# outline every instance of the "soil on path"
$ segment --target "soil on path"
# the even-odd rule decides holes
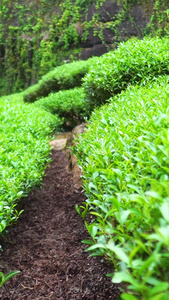
[[[30,195],[23,200],[24,207],[24,211],[16,225],[10,228],[7,238],[2,241],[3,251],[0,255],[0,270],[6,273],[12,270],[19,270],[22,272],[8,281],[0,290],[0,299],[5,300],[38,300],[42,299],[61,300],[103,300],[116,299],[119,294],[118,287],[112,284],[110,279],[105,276],[108,273],[112,272],[112,268],[101,262],[101,258],[88,257],[89,254],[84,251],[87,246],[80,242],[89,237],[86,231],[82,220],[75,210],[75,204],[81,204],[85,197],[81,189],[75,189],[73,179],[71,174],[67,168],[68,162],[63,151],[53,151],[52,156],[52,161],[46,171],[46,174],[43,181],[43,185],[41,189],[34,189]]]

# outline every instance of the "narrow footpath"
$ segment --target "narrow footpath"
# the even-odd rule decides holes
[[[7,236],[2,242],[3,250],[0,254],[0,271],[6,273],[12,270],[20,270],[21,273],[8,281],[0,290],[0,299],[5,300],[42,300],[46,299],[57,300],[103,300],[116,299],[119,294],[118,287],[112,284],[110,278],[104,276],[108,273],[112,272],[112,268],[101,262],[101,258],[88,257],[89,253],[85,252],[86,245],[81,243],[82,240],[89,238],[82,219],[77,213],[75,209],[75,204],[80,204],[84,201],[85,197],[81,189],[75,187],[72,175],[68,168],[68,162],[64,151],[56,151],[52,150],[52,161],[46,171],[46,174],[43,180],[43,185],[41,189],[34,189],[30,195],[23,200],[24,211],[21,215],[17,224],[11,227]]]

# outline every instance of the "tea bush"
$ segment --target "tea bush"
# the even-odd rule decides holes
[[[61,119],[61,123],[65,125],[68,121],[72,127],[84,121],[88,118],[90,113],[90,109],[87,102],[86,104],[86,100],[85,95],[83,88],[76,88],[69,90],[61,91],[57,93],[52,93],[47,97],[42,98],[36,101],[34,105],[43,109],[53,114],[57,114]]]
[[[11,106],[10,99],[4,101],[1,97],[0,102],[0,144],[1,142],[0,155],[1,159],[0,166],[0,233],[9,225],[17,219],[20,213],[16,209],[16,204],[21,197],[26,196],[32,187],[39,185],[47,163],[49,162],[49,154],[50,150],[49,143],[49,136],[53,131],[60,121],[57,117],[41,109],[13,101]]]
[[[82,80],[82,79],[88,71],[90,66],[95,62],[97,58],[95,57],[84,61],[77,61],[70,63],[66,63],[63,65],[56,68],[52,71],[43,76],[42,78],[36,85],[32,86],[25,91],[24,96],[24,101],[27,102],[33,102],[38,98],[45,96],[46,96],[51,92],[62,90],[70,89],[81,86]]]
[[[109,274],[115,283],[126,282],[128,291],[122,294],[122,300],[134,300],[139,299],[146,300],[169,299],[169,109],[168,105],[169,97],[169,76],[143,87],[136,86],[128,88],[118,96],[111,98],[109,103],[93,113],[86,132],[80,137],[74,149],[83,172],[84,188],[88,199],[80,207],[75,207],[85,220],[86,226],[93,240],[83,241],[91,246],[87,249],[94,255],[103,255],[109,259],[116,269],[115,274]],[[90,213],[92,217],[84,217]]]
[[[90,70],[84,79],[84,84],[83,84],[89,102],[93,103],[93,106],[98,106],[106,101],[109,97],[119,93],[123,90],[130,84],[137,84],[141,82],[144,84],[146,80],[151,79],[160,75],[169,74],[169,39],[165,38],[161,39],[157,38],[139,40],[134,38],[124,43],[119,44],[119,48],[114,51],[109,52],[98,59],[97,64],[91,66]]]

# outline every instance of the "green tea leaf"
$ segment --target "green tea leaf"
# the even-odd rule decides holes
[[[127,282],[133,285],[134,286],[138,286],[134,279],[133,279],[131,275],[123,272],[115,272],[115,273],[112,279],[112,282],[115,283]]]
[[[20,273],[20,271],[13,271],[9,272],[9,273],[5,275],[4,282],[2,283],[4,283],[10,279],[12,277]]]
[[[110,242],[106,245],[107,250],[108,249],[111,250],[116,254],[119,259],[127,264],[129,264],[129,259],[125,252],[124,252],[122,248],[119,247],[114,245],[114,243]]]
[[[163,203],[160,208],[160,210],[165,220],[169,223],[169,200],[167,199],[166,198],[163,202]]]
[[[124,292],[121,296],[122,299],[127,300],[138,300],[138,298],[130,294],[125,293]]]
[[[150,296],[163,292],[167,291],[169,287],[169,283],[165,282],[160,282],[159,284],[152,288],[150,292]]]

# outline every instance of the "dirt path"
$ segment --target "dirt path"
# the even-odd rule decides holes
[[[83,251],[86,247],[81,241],[89,237],[84,227],[83,221],[79,215],[75,211],[75,203],[80,204],[84,199],[84,195],[80,189],[75,189],[71,173],[67,169],[67,160],[63,151],[53,151],[51,164],[46,171],[46,176],[44,177],[42,189],[35,189],[24,201],[24,212],[16,225],[11,227],[7,239],[2,241],[4,250],[0,256],[0,270],[7,272],[13,270],[19,270],[22,272],[9,281],[0,290],[0,299],[7,300],[38,300],[42,299],[63,300],[101,300],[116,299],[119,293],[118,288],[111,283],[110,279],[105,277],[105,274],[113,270],[100,261],[100,258],[89,258],[87,253]]]

